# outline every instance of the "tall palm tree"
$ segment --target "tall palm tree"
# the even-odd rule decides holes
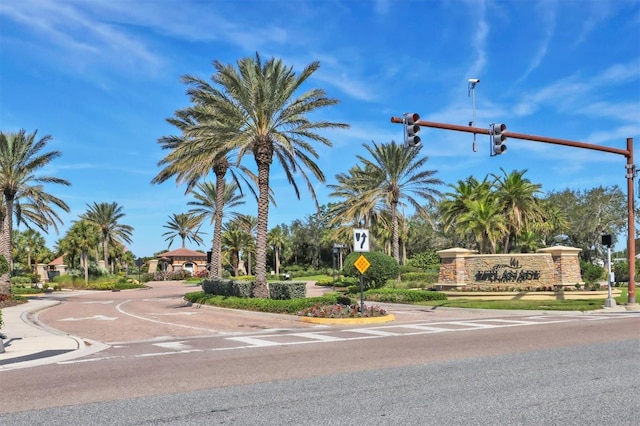
[[[252,256],[255,252],[256,239],[257,231],[257,216],[253,215],[243,214],[236,213],[233,220],[246,232],[251,236],[251,244],[248,245],[246,249],[247,257],[247,273],[251,276],[253,272],[252,263]]]
[[[510,173],[501,168],[502,176],[496,176],[495,190],[502,206],[503,213],[505,217],[507,226],[507,231],[503,241],[503,252],[508,254],[511,240],[516,238],[521,232],[531,224],[542,219],[544,216],[539,200],[536,196],[541,193],[541,185],[537,184],[533,184],[530,180],[523,177],[527,170],[515,170]]]
[[[89,250],[93,249],[100,241],[100,230],[98,225],[85,219],[80,220],[75,222],[69,230],[65,239],[68,239],[68,243],[76,249],[80,251],[80,262],[84,272],[85,285],[88,281],[89,255]]]
[[[131,244],[132,233],[134,228],[132,226],[120,223],[119,222],[125,215],[122,211],[122,207],[115,202],[109,203],[98,203],[94,202],[92,206],[87,204],[88,210],[80,217],[94,223],[100,229],[104,263],[107,268],[109,264],[108,259],[108,247],[111,242],[116,242],[124,245],[125,242]]]
[[[435,186],[444,184],[441,180],[434,177],[436,170],[423,170],[428,160],[427,156],[419,157],[419,149],[408,149],[392,140],[389,144],[378,144],[372,141],[372,145],[362,144],[370,155],[371,159],[358,155],[357,158],[364,164],[364,168],[367,172],[364,187],[363,198],[381,201],[390,211],[392,256],[400,263],[398,223],[398,206],[401,201],[405,201],[413,207],[417,213],[425,217],[429,217],[429,211],[418,202],[414,196],[424,199],[431,204],[435,204],[440,193]]]
[[[456,231],[463,233],[470,232],[475,236],[476,240],[479,244],[479,249],[481,253],[496,253],[497,242],[507,231],[506,219],[501,215],[502,205],[493,193],[489,193],[485,198],[471,200],[468,204],[468,210],[459,216]]]
[[[214,227],[212,241],[212,256],[209,277],[216,278],[221,277],[221,239],[223,212],[226,181],[226,177],[228,173],[242,196],[241,181],[245,184],[257,200],[256,194],[252,184],[247,177],[253,182],[257,180],[256,176],[245,167],[239,164],[232,165],[230,149],[222,149],[212,150],[206,145],[217,140],[217,132],[202,131],[197,138],[186,135],[193,128],[217,119],[216,113],[206,104],[193,97],[195,105],[189,108],[176,111],[174,117],[166,120],[182,131],[182,135],[163,137],[159,141],[163,149],[172,151],[157,164],[164,167],[158,175],[153,179],[151,183],[161,183],[175,176],[178,184],[187,183],[185,194],[192,191],[198,181],[212,172],[216,176],[215,190],[210,192],[215,196],[215,205],[221,208],[212,210],[212,223]]]
[[[470,175],[466,180],[460,180],[455,184],[448,184],[453,191],[447,192],[439,207],[444,233],[453,228],[456,235],[462,238],[463,242],[473,238],[478,246],[482,246],[482,241],[475,239],[475,234],[469,229],[464,226],[459,226],[462,216],[470,212],[473,203],[477,201],[485,200],[491,195],[492,185],[486,178],[481,181]]]
[[[163,227],[169,230],[161,235],[168,237],[164,240],[169,242],[168,247],[170,247],[176,237],[180,237],[182,243],[181,247],[185,248],[186,239],[199,245],[204,241],[200,236],[200,220],[192,214],[188,213],[174,214],[169,217],[169,221]]]
[[[251,241],[251,236],[233,221],[229,221],[223,228],[222,239],[222,245],[229,254],[230,263],[234,271],[234,276],[239,276],[240,255]]]
[[[37,254],[46,243],[45,238],[37,231],[33,229],[29,228],[22,233],[27,253],[27,264],[30,272],[34,272],[34,267],[31,262],[34,255],[36,267],[38,262]]]
[[[12,242],[13,216],[16,215],[16,223],[33,224],[46,233],[51,225],[58,232],[58,224],[62,222],[55,209],[60,209],[69,213],[69,208],[66,203],[59,198],[45,191],[43,184],[56,184],[70,186],[70,182],[57,177],[35,174],[62,154],[58,151],[43,152],[48,142],[53,138],[48,135],[36,140],[37,132],[27,135],[25,129],[15,133],[6,133],[0,132],[0,190],[2,194],[2,201],[0,205],[0,252],[12,266]],[[10,294],[9,272],[0,276],[0,294]]]
[[[195,206],[188,211],[198,220],[201,221],[208,217],[210,218],[210,223],[214,225],[214,231],[212,243],[212,252],[211,265],[209,273],[209,278],[217,278],[221,277],[221,246],[222,222],[227,211],[244,203],[243,197],[242,193],[237,193],[240,189],[236,182],[226,183],[224,179],[220,180],[217,179],[215,185],[211,182],[198,183],[192,193],[195,200],[187,203],[189,206]]]
[[[276,275],[279,275],[280,271],[280,254],[283,250],[287,243],[283,230],[281,226],[277,226],[268,231],[268,243],[273,251],[274,255],[274,267]]]
[[[380,208],[378,199],[364,197],[366,188],[369,183],[368,175],[374,171],[364,170],[359,164],[349,169],[348,173],[340,173],[335,176],[338,184],[329,184],[326,186],[334,191],[328,196],[342,199],[342,202],[332,204],[329,210],[330,219],[329,225],[349,226],[349,234],[352,227],[361,227],[368,228],[375,223]],[[339,231],[336,233],[340,234],[343,232]]]
[[[258,227],[256,251],[256,297],[269,297],[266,277],[266,259],[270,188],[269,184],[271,165],[276,159],[299,198],[300,193],[294,177],[298,172],[307,184],[308,191],[315,201],[316,197],[308,171],[320,182],[326,181],[324,175],[314,160],[318,158],[313,142],[331,147],[331,141],[316,131],[334,128],[347,128],[346,124],[323,121],[313,122],[307,116],[316,110],[337,104],[338,100],[328,98],[323,90],[314,88],[298,93],[309,78],[319,67],[319,62],[312,62],[297,75],[279,59],[272,58],[264,62],[257,53],[255,58],[251,57],[238,60],[236,66],[214,61],[215,74],[210,77],[215,87],[204,80],[193,76],[184,76],[182,80],[191,86],[188,93],[196,102],[211,108],[209,120],[199,119],[200,126],[195,126],[187,135],[196,138],[208,135],[216,135],[208,143],[208,152],[236,152],[238,165],[247,154],[253,156],[258,169]]]

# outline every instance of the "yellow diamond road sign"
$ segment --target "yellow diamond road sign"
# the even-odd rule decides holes
[[[370,262],[366,259],[364,255],[360,255],[360,256],[354,263],[354,265],[358,270],[361,274],[364,274],[369,267],[370,266]]]

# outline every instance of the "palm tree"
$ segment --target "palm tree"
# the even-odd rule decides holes
[[[279,276],[280,270],[280,254],[283,250],[286,245],[287,241],[284,234],[283,230],[281,226],[277,226],[271,229],[268,234],[268,243],[273,251],[274,255],[274,260],[275,274]]]
[[[236,213],[233,220],[246,232],[251,236],[251,244],[248,245],[246,249],[247,257],[247,265],[248,263],[247,273],[251,276],[253,271],[252,264],[252,256],[255,252],[255,243],[257,232],[257,216],[245,214]]]
[[[31,134],[27,135],[24,129],[16,133],[6,133],[0,132],[0,190],[3,196],[0,205],[0,254],[4,256],[11,267],[12,263],[12,242],[13,216],[16,215],[16,226],[21,223],[32,224],[47,233],[49,226],[53,226],[57,233],[59,224],[63,223],[54,208],[69,212],[69,208],[66,203],[59,198],[46,192],[43,184],[56,184],[70,186],[69,182],[63,179],[51,176],[37,176],[37,172],[62,154],[58,151],[43,152],[47,144],[52,138],[48,135],[36,140],[37,131]],[[9,272],[0,276],[0,294],[10,294]]]
[[[168,249],[170,247],[176,237],[180,237],[182,243],[181,247],[185,248],[186,239],[199,245],[204,241],[200,236],[200,220],[192,214],[187,213],[175,214],[169,216],[169,220],[166,225],[162,225],[169,230],[161,235],[168,237],[164,240],[169,242]]]
[[[229,254],[230,262],[234,272],[234,276],[238,276],[239,274],[240,255],[249,243],[250,245],[251,237],[248,233],[238,226],[236,222],[232,221],[223,226],[222,241],[222,245]]]
[[[491,246],[491,253],[496,253],[497,242],[507,231],[507,227],[504,216],[501,215],[502,205],[498,199],[493,193],[489,193],[484,199],[474,199],[469,202],[467,211],[459,216],[456,230],[465,234],[470,231],[475,237],[479,245],[480,253],[487,253]]]
[[[527,170],[519,171],[515,170],[508,174],[505,170],[501,168],[502,176],[496,176],[495,190],[502,205],[502,209],[506,219],[507,229],[503,242],[503,252],[508,254],[510,245],[511,239],[515,239],[523,230],[533,223],[542,219],[544,215],[541,209],[539,199],[535,196],[541,192],[541,185],[537,184],[533,184],[530,180],[523,177]]]
[[[366,198],[364,195],[367,188],[362,185],[368,185],[368,180],[367,175],[374,171],[363,170],[359,164],[350,169],[348,173],[339,173],[335,177],[338,183],[326,185],[334,191],[328,196],[342,199],[342,202],[332,204],[329,210],[330,219],[328,225],[337,225],[341,226],[334,232],[334,238],[339,239],[343,239],[343,237],[351,238],[352,227],[361,227],[368,228],[374,224],[378,218],[378,212],[380,209],[377,205],[379,200],[372,198]]]
[[[188,211],[200,222],[209,216],[210,223],[214,225],[214,230],[212,244],[212,251],[211,266],[209,274],[209,278],[217,278],[221,277],[221,247],[222,221],[225,216],[226,211],[238,206],[244,204],[243,195],[238,193],[240,188],[236,182],[228,183],[223,180],[216,180],[215,186],[212,182],[198,183],[192,193],[195,200],[187,203],[189,206],[196,206]]]
[[[445,198],[440,204],[441,219],[443,226],[443,231],[446,232],[453,228],[455,234],[464,240],[468,240],[470,234],[475,240],[475,235],[468,229],[464,227],[458,226],[463,215],[469,213],[473,202],[481,200],[486,200],[490,195],[492,187],[491,183],[486,178],[480,182],[474,176],[469,176],[465,181],[460,180],[455,184],[448,184],[454,190],[445,194]],[[476,240],[478,247],[482,245],[482,240]]]
[[[69,230],[65,239],[68,239],[69,244],[73,246],[75,249],[80,251],[81,257],[81,267],[83,267],[85,284],[88,284],[89,250],[94,248],[99,243],[100,237],[100,229],[96,224],[85,219],[81,219],[80,221],[76,221]]]
[[[186,193],[192,191],[198,180],[205,177],[212,171],[216,178],[214,190],[209,191],[214,197],[214,206],[220,206],[220,209],[213,209],[211,213],[214,227],[212,242],[212,256],[209,274],[210,278],[217,278],[221,276],[221,239],[223,212],[225,199],[226,183],[225,178],[228,171],[237,189],[242,193],[240,182],[243,181],[257,200],[253,186],[244,176],[248,176],[254,183],[257,179],[254,174],[241,164],[232,165],[230,149],[221,149],[213,150],[206,146],[210,142],[217,140],[218,135],[214,132],[202,131],[198,137],[186,136],[187,132],[194,127],[201,126],[200,119],[204,125],[210,120],[217,120],[217,116],[206,103],[200,102],[197,98],[193,98],[195,105],[190,108],[176,111],[174,117],[166,120],[184,133],[180,136],[162,137],[159,142],[163,148],[172,151],[157,164],[166,167],[153,179],[151,183],[161,183],[174,176],[178,184],[187,183]]]
[[[35,263],[37,267],[38,260],[37,255],[40,250],[44,247],[46,242],[44,237],[40,233],[33,229],[27,229],[21,234],[24,239],[25,244],[27,253],[27,264],[30,272],[33,273],[35,268],[33,266],[31,262],[32,258],[33,254],[35,258]]]
[[[191,86],[188,93],[197,103],[212,108],[208,113],[210,119],[199,118],[200,125],[193,128],[186,134],[194,138],[216,135],[207,142],[209,148],[205,151],[215,153],[232,151],[237,153],[237,165],[247,155],[252,155],[257,165],[258,193],[258,226],[256,252],[256,297],[268,297],[266,270],[267,235],[270,195],[270,170],[274,159],[278,162],[299,199],[300,193],[294,178],[297,172],[301,175],[312,198],[317,200],[308,171],[320,182],[326,181],[324,175],[314,160],[319,158],[312,141],[331,147],[331,141],[316,131],[334,128],[347,128],[346,124],[323,121],[317,122],[310,121],[307,115],[321,108],[335,105],[339,101],[327,97],[322,89],[310,89],[301,94],[296,95],[309,78],[319,67],[319,62],[313,62],[297,75],[279,59],[272,58],[264,63],[257,53],[255,58],[245,58],[238,61],[236,66],[214,61],[215,74],[211,78],[216,87],[201,79],[193,76],[183,76],[183,81]]]
[[[108,247],[111,242],[115,242],[124,245],[125,242],[131,244],[131,238],[133,230],[132,226],[118,223],[125,215],[122,211],[122,207],[115,202],[109,203],[104,202],[99,204],[95,202],[91,206],[87,204],[88,210],[81,218],[93,223],[100,229],[104,263],[106,268],[109,265],[108,260]]]
[[[428,210],[420,204],[412,194],[425,200],[434,205],[441,193],[433,187],[444,184],[441,180],[433,177],[438,171],[423,169],[428,160],[427,156],[419,157],[419,149],[408,149],[392,140],[389,144],[377,144],[373,141],[371,146],[363,143],[364,147],[372,157],[372,160],[359,155],[357,157],[364,165],[364,169],[368,173],[362,177],[366,179],[363,188],[363,198],[382,202],[390,211],[392,256],[400,263],[398,221],[398,204],[404,200],[413,207],[418,214],[428,218],[429,214]]]

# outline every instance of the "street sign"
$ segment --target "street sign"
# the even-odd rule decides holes
[[[355,260],[354,265],[358,270],[361,274],[364,274],[369,267],[370,266],[370,262],[366,259],[364,255],[360,255],[356,261]]]
[[[363,252],[369,252],[369,229],[354,229],[354,251]]]

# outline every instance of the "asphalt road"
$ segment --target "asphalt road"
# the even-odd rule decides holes
[[[403,308],[393,323],[357,326],[315,326],[280,316],[266,316],[182,305],[179,299],[181,288],[165,287],[152,290],[78,295],[40,314],[40,320],[51,326],[93,340],[109,343],[109,349],[67,362],[0,373],[0,390],[2,397],[0,424],[401,424],[603,424],[619,425],[639,423],[640,317],[636,314],[607,315],[508,313]]]

